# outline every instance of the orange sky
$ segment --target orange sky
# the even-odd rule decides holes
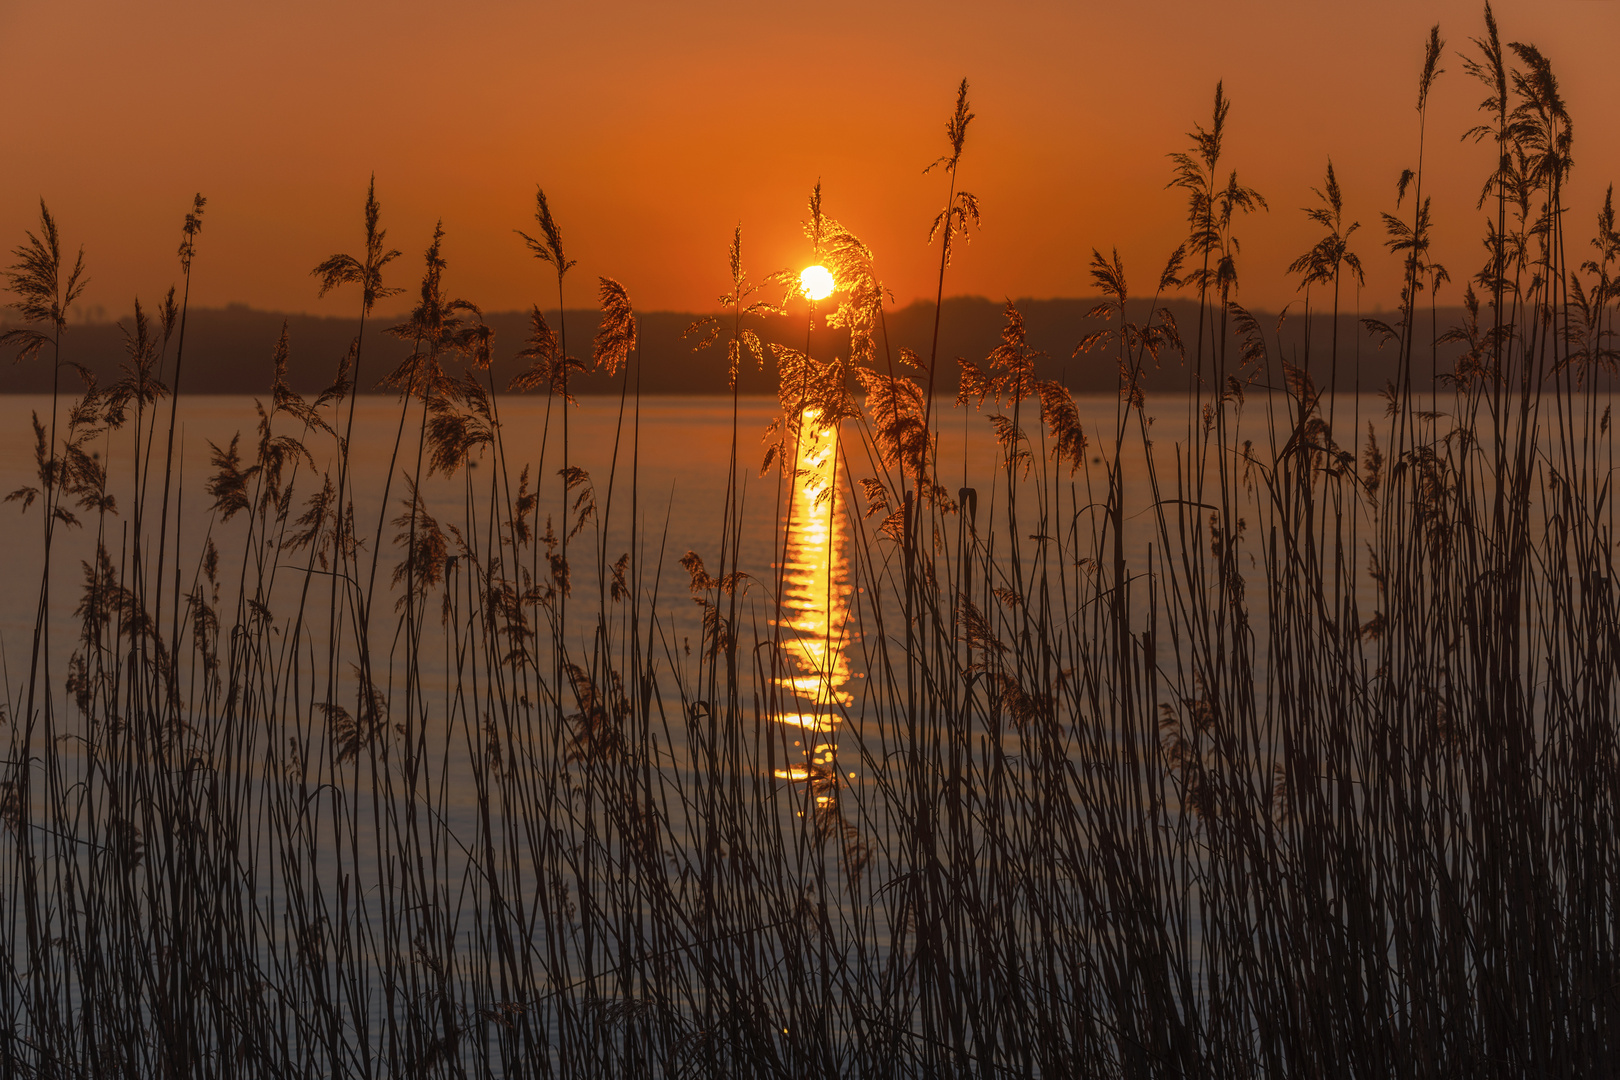
[[[571,305],[593,302],[595,274],[619,277],[640,309],[708,309],[725,285],[725,251],[733,223],[743,223],[746,263],[758,273],[804,260],[798,225],[810,187],[821,178],[828,211],[868,241],[900,303],[932,293],[936,253],[923,243],[944,182],[920,170],[939,154],[957,80],[969,77],[974,112],[961,178],[984,206],[983,229],[953,265],[946,293],[1046,297],[1090,294],[1085,268],[1091,247],[1119,246],[1136,283],[1147,286],[1183,231],[1183,200],[1163,187],[1192,123],[1206,120],[1217,78],[1233,100],[1228,161],[1271,202],[1271,213],[1241,225],[1245,302],[1273,308],[1294,294],[1281,269],[1315,237],[1299,210],[1333,156],[1370,272],[1366,305],[1394,302],[1395,260],[1378,250],[1378,211],[1392,208],[1396,175],[1417,158],[1415,87],[1428,25],[1439,22],[1448,47],[1431,105],[1427,178],[1437,202],[1439,257],[1462,279],[1481,259],[1473,204],[1489,153],[1458,141],[1482,95],[1456,55],[1483,26],[1477,3],[914,3],[537,3],[473,0],[459,4],[284,0],[274,4],[0,0],[0,83],[6,104],[7,152],[0,178],[0,246],[16,247],[44,195],[72,244],[84,243],[93,281],[85,302],[119,318],[135,295],[154,300],[174,278],[178,226],[194,190],[210,198],[193,291],[198,302],[347,314],[352,298],[317,300],[309,268],[332,251],[357,249],[366,177],[375,170],[390,241],[407,253],[391,283],[412,285],[435,218],[445,220],[451,290],[493,311],[551,299],[543,275],[511,230],[529,226],[536,182],[545,186],[574,256]],[[1575,182],[1568,193],[1575,235],[1584,242],[1605,185],[1620,176],[1620,70],[1607,55],[1620,40],[1620,2],[1545,0],[1496,5],[1505,39],[1534,41],[1554,61],[1575,121]]]

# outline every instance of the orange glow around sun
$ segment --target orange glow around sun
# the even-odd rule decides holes
[[[196,191],[209,198],[191,303],[348,317],[348,296],[321,293],[309,268],[358,241],[367,186],[374,176],[389,247],[408,253],[386,272],[386,285],[407,290],[380,305],[389,318],[407,312],[422,253],[442,220],[453,293],[496,313],[558,303],[551,279],[513,230],[532,230],[536,187],[544,187],[577,266],[562,304],[588,308],[597,275],[622,281],[641,309],[706,313],[727,284],[727,242],[741,223],[751,266],[761,271],[796,265],[805,195],[822,179],[829,212],[876,252],[880,277],[900,306],[937,296],[940,248],[926,239],[950,184],[928,165],[949,149],[942,130],[965,76],[975,118],[963,149],[961,181],[984,208],[983,227],[953,249],[945,295],[1022,298],[1093,296],[1084,253],[1116,248],[1137,277],[1157,270],[1186,235],[1186,198],[1165,185],[1194,125],[1207,125],[1217,81],[1233,105],[1220,170],[1235,169],[1272,207],[1241,222],[1244,306],[1277,310],[1296,299],[1297,281],[1283,271],[1314,239],[1302,212],[1331,156],[1367,270],[1363,306],[1398,304],[1404,263],[1380,253],[1371,226],[1395,207],[1395,179],[1415,162],[1419,134],[1412,96],[1429,26],[1440,21],[1452,57],[1482,31],[1477,1],[1384,6],[1378,19],[1346,18],[1340,6],[1260,0],[1240,20],[1220,5],[1091,5],[1030,0],[1006,18],[963,0],[946,0],[921,19],[914,5],[822,4],[811,21],[795,8],[717,4],[479,4],[477,18],[445,21],[424,1],[218,5],[186,0],[130,5],[107,0],[17,0],[0,4],[0,71],[17,109],[37,119],[13,130],[0,180],[0,253],[19,245],[46,199],[71,252],[84,244],[90,279],[82,317],[127,318],[134,296],[150,302],[174,282],[176,233]],[[1502,32],[1552,57],[1580,139],[1567,205],[1587,222],[1620,172],[1619,70],[1606,51],[1620,35],[1620,5],[1494,0]],[[1429,103],[1423,195],[1435,197],[1435,257],[1456,275],[1440,303],[1459,303],[1463,278],[1477,266],[1477,191],[1495,164],[1492,146],[1456,138],[1479,121],[1474,84],[1451,60]],[[802,94],[805,71],[815,71],[814,107],[784,113],[782,103]],[[153,139],[153,119],[205,137]],[[425,136],[473,124],[478,137],[440,141]],[[422,71],[463,71],[455,80],[422,79]],[[1292,44],[1330,40],[1328,53]]]

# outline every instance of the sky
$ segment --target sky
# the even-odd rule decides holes
[[[965,76],[973,114],[959,176],[983,207],[982,226],[951,264],[945,294],[1040,298],[1091,295],[1090,251],[1118,247],[1134,287],[1147,288],[1185,231],[1185,198],[1164,186],[1194,124],[1207,123],[1218,79],[1232,102],[1226,160],[1271,209],[1241,222],[1240,300],[1271,311],[1297,296],[1284,268],[1317,237],[1302,211],[1332,158],[1369,276],[1360,301],[1368,310],[1396,303],[1399,263],[1381,248],[1380,212],[1394,209],[1396,177],[1418,161],[1417,84],[1428,27],[1437,22],[1447,45],[1425,129],[1425,182],[1435,201],[1437,256],[1460,282],[1484,260],[1476,199],[1491,153],[1458,137],[1475,122],[1483,88],[1464,73],[1461,55],[1483,31],[1482,4],[1445,2],[1005,3],[663,3],[281,1],[274,4],[0,0],[0,90],[7,105],[0,185],[0,250],[17,247],[47,201],[69,246],[83,245],[92,280],[81,314],[119,319],[136,296],[151,303],[176,279],[179,228],[194,191],[209,199],[192,282],[194,303],[350,315],[354,296],[319,297],[309,269],[332,252],[359,250],[366,183],[374,173],[390,244],[404,251],[388,283],[411,288],[436,221],[444,222],[448,290],[492,311],[555,303],[555,284],[513,230],[532,230],[536,185],[543,187],[577,266],[568,279],[568,306],[592,304],[598,274],[621,280],[639,309],[709,310],[728,285],[726,255],[734,225],[742,226],[744,264],[757,275],[808,261],[801,226],[810,189],[820,180],[827,210],[876,250],[878,271],[901,304],[935,294],[938,257],[927,230],[945,197],[944,176],[922,170],[946,149],[944,125]],[[1575,123],[1571,235],[1584,244],[1607,184],[1620,175],[1620,69],[1608,54],[1620,39],[1620,1],[1503,2],[1494,7],[1505,40],[1534,42],[1553,62]]]

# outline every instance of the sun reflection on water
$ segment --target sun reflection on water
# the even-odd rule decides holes
[[[844,503],[837,481],[838,433],[835,427],[821,424],[817,415],[807,412],[801,425],[797,463],[798,477],[793,494],[781,571],[783,652],[789,663],[777,682],[787,693],[776,721],[804,731],[805,764],[776,770],[778,779],[810,782],[818,792],[816,802],[825,806],[839,777],[834,765],[837,746],[831,735],[842,722],[840,712],[855,700],[848,688],[853,676],[849,658],[851,597],[848,560],[849,541]]]

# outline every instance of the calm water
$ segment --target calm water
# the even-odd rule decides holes
[[[780,720],[804,728],[806,753],[829,754],[841,723],[861,713],[861,628],[851,559],[860,552],[851,517],[866,510],[856,481],[876,473],[858,430],[837,433],[806,424],[797,470],[802,481],[790,491],[777,471],[760,476],[765,431],[779,408],[771,398],[730,399],[679,397],[621,404],[610,398],[585,398],[568,419],[568,464],[586,469],[594,490],[597,515],[570,543],[574,596],[565,630],[571,648],[588,655],[606,565],[635,549],[643,602],[656,600],[664,629],[659,643],[672,667],[700,641],[702,616],[679,560],[690,550],[718,575],[728,475],[735,441],[741,499],[736,565],[747,577],[737,634],[746,650],[753,635],[783,635]],[[420,484],[425,507],[442,525],[486,538],[492,500],[511,499],[525,471],[538,480],[542,514],[562,533],[571,517],[561,489],[562,415],[543,400],[513,397],[498,404],[506,467],[488,450],[455,476],[431,475]],[[176,444],[178,508],[169,543],[178,545],[183,593],[191,590],[207,542],[218,549],[223,595],[234,596],[249,538],[246,513],[223,522],[205,491],[214,452],[239,434],[244,461],[253,459],[259,418],[253,398],[189,396],[180,400]],[[134,431],[128,427],[87,440],[83,448],[110,465],[107,484],[120,512],[99,517],[80,512],[82,527],[58,529],[51,576],[48,660],[58,692],[79,630],[74,614],[99,535],[115,565],[124,566],[134,482]],[[372,395],[357,399],[351,461],[357,531],[367,544],[360,568],[369,569],[386,487],[389,504],[376,580],[384,587],[400,557],[393,520],[405,511],[406,476],[416,472],[418,410],[412,408],[392,481],[388,473],[402,414],[397,400]],[[39,504],[22,514],[17,502],[0,505],[5,573],[0,576],[0,672],[14,716],[26,678],[43,562]],[[960,486],[977,491],[976,528],[1005,527],[1005,485],[988,413],[939,403],[941,482],[954,495]],[[1118,413],[1116,398],[1079,398],[1080,417],[1092,446],[1085,470],[1061,477],[1082,509],[1072,520],[1039,522],[1046,534],[1064,532],[1068,547],[1089,550],[1106,481],[1102,453],[1110,451]],[[0,395],[0,493],[37,483],[31,415],[49,423],[49,398]],[[1143,567],[1156,536],[1141,441],[1132,421],[1122,461],[1127,498],[1126,555],[1132,566]],[[271,611],[284,621],[314,596],[314,610],[324,612],[324,589],[311,589],[306,555],[285,553],[264,569]],[[322,433],[305,434],[284,414],[276,418],[275,433],[301,436],[311,455],[288,466],[294,518],[326,470],[335,471],[335,439]],[[1162,480],[1175,461],[1174,441],[1185,436],[1187,418],[1178,407],[1151,428]],[[1342,401],[1336,427],[1348,445],[1382,404],[1366,397]],[[1262,445],[1268,435],[1262,409],[1250,406],[1250,436]],[[893,543],[876,538],[864,549],[873,560],[888,557]],[[1040,518],[1027,500],[1019,509],[1024,528]],[[148,503],[156,504],[163,475],[149,477]],[[1032,406],[1022,422],[1033,437],[1040,426]],[[875,537],[881,514],[864,521],[866,537]],[[323,614],[309,618],[312,633],[324,632]],[[162,431],[152,457],[162,460]]]
[[[789,489],[778,471],[760,476],[766,430],[779,409],[771,398],[719,398],[665,397],[622,406],[615,398],[585,398],[568,418],[568,462],[589,474],[598,512],[568,547],[575,591],[565,628],[569,648],[588,654],[607,565],[630,553],[641,568],[640,598],[657,602],[669,664],[701,640],[701,616],[680,561],[690,550],[718,575],[728,476],[735,444],[741,504],[735,566],[748,576],[736,632],[743,647],[780,631],[785,640],[782,720],[824,733],[860,710],[860,613],[851,558],[887,559],[895,545],[876,536],[881,514],[851,528],[866,508],[858,480],[877,474],[861,432],[849,426],[840,434],[807,425],[797,470],[803,482]],[[487,449],[455,476],[431,475],[420,484],[425,507],[441,524],[480,539],[474,546],[487,551],[491,503],[512,498],[526,471],[539,491],[541,514],[564,532],[572,516],[557,473],[562,463],[562,410],[534,397],[508,397],[498,403],[505,464]],[[180,400],[176,447],[177,514],[171,527],[169,575],[177,543],[182,592],[190,592],[207,542],[219,550],[221,593],[234,597],[248,540],[247,514],[223,522],[205,491],[214,451],[240,434],[242,457],[253,460],[259,415],[253,398],[189,396]],[[59,692],[79,629],[74,614],[99,535],[115,565],[126,571],[134,478],[134,431],[128,427],[86,441],[83,449],[110,464],[107,483],[120,512],[99,517],[80,511],[81,527],[59,529],[52,563],[47,657]],[[360,568],[369,570],[379,532],[383,542],[376,578],[384,588],[400,558],[393,521],[405,510],[406,477],[416,472],[418,409],[412,408],[392,480],[388,473],[402,414],[396,399],[370,395],[357,400],[351,462],[357,531],[367,545]],[[39,503],[24,514],[14,502],[0,504],[0,679],[14,716],[26,678],[43,562]],[[1049,511],[1044,521],[1025,487],[1019,511],[1020,529],[1061,537],[1070,551],[1088,555],[1098,528],[1119,404],[1114,397],[1086,397],[1076,403],[1091,446],[1083,471],[1054,473],[1080,510]],[[977,491],[976,528],[1006,532],[1006,486],[987,410],[956,409],[946,400],[938,403],[940,481],[950,493],[967,486]],[[37,483],[31,413],[49,424],[49,398],[0,395],[0,494]],[[1122,458],[1127,508],[1125,555],[1134,572],[1142,572],[1157,536],[1145,460],[1133,417]],[[285,621],[306,601],[324,613],[303,554],[284,553],[264,570],[272,614]],[[335,461],[336,439],[321,432],[305,436],[285,414],[276,417],[275,434],[301,436],[311,455],[288,466],[294,518]],[[1181,402],[1149,399],[1154,458],[1168,499],[1189,419]],[[1333,405],[1335,434],[1343,447],[1356,448],[1370,419],[1385,427],[1383,400],[1371,395],[1341,398]],[[1262,447],[1286,440],[1286,419],[1270,424],[1263,395],[1253,393],[1236,437]],[[1033,438],[1041,427],[1032,402],[1021,422]],[[148,478],[148,504],[158,502],[162,471]],[[379,530],[385,488],[390,506]],[[308,619],[320,633],[325,614]],[[162,458],[161,433],[152,458]]]

